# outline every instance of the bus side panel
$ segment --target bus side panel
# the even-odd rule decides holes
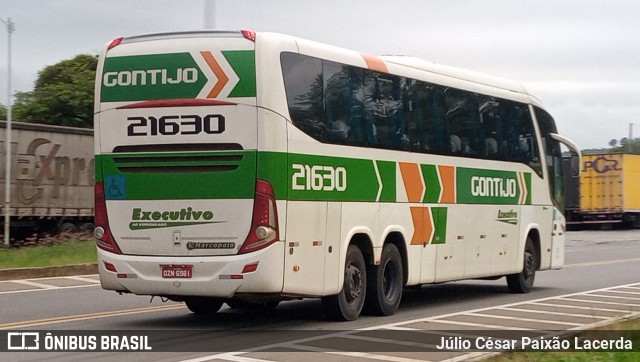
[[[325,239],[327,227],[327,203],[318,201],[292,201],[288,202],[287,223],[288,227],[287,234],[287,249],[284,266],[285,274],[283,293],[300,294],[320,296],[324,289],[325,256],[326,252]]]

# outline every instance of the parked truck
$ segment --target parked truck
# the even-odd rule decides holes
[[[11,195],[10,199],[11,235],[17,237],[35,233],[67,231],[81,228],[90,229],[93,221],[93,195],[94,173],[93,144],[93,130],[28,123],[12,122],[11,143]],[[4,228],[5,208],[6,138],[6,121],[0,121],[0,221],[0,228]]]
[[[622,224],[627,227],[640,228],[640,155],[617,153],[608,153],[606,154],[587,154],[582,157],[583,162],[579,179],[566,179],[565,183],[566,193],[566,209],[568,224],[575,226],[579,225],[598,224],[604,227],[610,227],[617,224]]]

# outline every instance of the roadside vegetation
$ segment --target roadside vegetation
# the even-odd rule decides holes
[[[78,233],[64,235],[35,242],[27,242],[23,243],[19,246],[6,247],[0,248],[0,269],[58,266],[91,263],[96,263],[96,247],[91,234],[79,234]]]
[[[634,362],[639,360],[640,356],[640,318],[624,321],[580,333],[582,336],[595,338],[599,338],[602,336],[599,331],[625,331],[625,335],[632,340],[633,346],[633,351],[613,352],[600,351],[578,352],[566,352],[562,351],[554,352],[511,352],[498,355],[484,360],[487,362],[520,362],[545,361],[554,362],[558,361],[567,362],[587,362],[598,361],[607,362],[611,361],[624,362]]]

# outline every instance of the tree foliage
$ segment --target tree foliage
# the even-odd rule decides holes
[[[75,57],[44,68],[38,75],[32,92],[17,92],[13,109],[14,119],[29,122],[89,128],[93,128],[93,104],[95,76],[97,65],[97,56],[82,54]]]

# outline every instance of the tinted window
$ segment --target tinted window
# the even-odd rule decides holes
[[[551,133],[557,133],[557,131],[554,120],[550,114],[536,106],[535,113],[543,140],[544,144],[548,176],[550,185],[552,192],[552,199],[559,209],[564,211],[563,172],[563,163],[561,150],[559,142],[552,139],[549,135]]]
[[[512,101],[410,79],[292,53],[282,53],[281,59],[288,105],[293,124],[318,141],[326,143],[355,145],[417,152],[509,161],[525,163],[542,176],[540,157],[531,115],[527,104]]]
[[[288,105],[291,118],[295,125],[307,134],[314,138],[322,141],[326,140],[326,130],[324,116],[324,104],[322,63],[319,59],[308,57],[304,57],[289,53],[283,53],[281,59],[286,91]]]
[[[359,145],[364,144],[365,136],[364,132],[363,105],[362,69],[322,60],[323,70],[324,101],[326,140],[331,143]]]
[[[367,138],[369,145],[385,148],[409,150],[409,137],[406,131],[406,118],[405,111],[408,106],[408,99],[406,95],[406,79],[401,77],[378,73],[370,71],[365,71],[364,82],[365,115],[368,133]]]

